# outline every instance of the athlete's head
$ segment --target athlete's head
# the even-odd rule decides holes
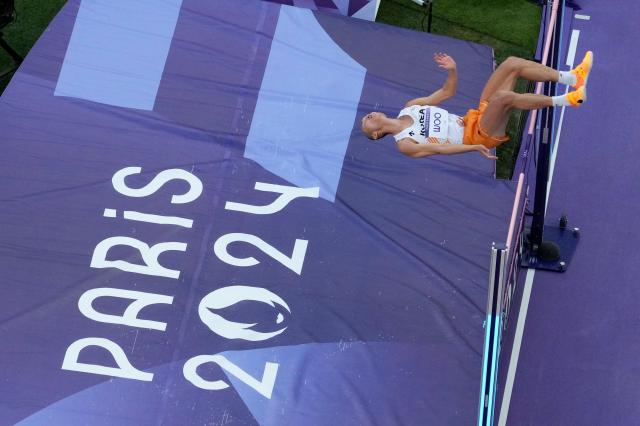
[[[380,112],[372,112],[362,117],[361,127],[363,132],[368,138],[372,140],[376,140],[386,135],[382,130],[384,123],[385,119],[387,118],[385,114]]]

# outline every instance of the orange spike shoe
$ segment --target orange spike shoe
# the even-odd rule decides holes
[[[583,86],[576,90],[566,94],[566,97],[572,107],[577,107],[586,102],[587,98],[586,86]]]
[[[586,85],[591,70],[593,65],[593,51],[587,51],[581,63],[569,72],[573,73],[576,77],[576,83],[572,88],[578,89]]]

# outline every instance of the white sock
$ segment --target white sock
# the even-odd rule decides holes
[[[558,82],[565,85],[573,86],[575,85],[577,81],[576,76],[575,74],[569,71],[559,71],[559,77]]]
[[[565,95],[553,96],[552,99],[552,103],[554,107],[563,106],[571,106],[571,105],[566,95],[565,93]]]

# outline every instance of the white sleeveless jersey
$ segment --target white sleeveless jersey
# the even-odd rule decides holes
[[[448,113],[446,110],[433,106],[424,106],[414,105],[401,110],[398,117],[409,116],[413,119],[413,124],[394,136],[396,142],[408,137],[420,144],[463,144],[464,129],[461,118],[457,115]]]

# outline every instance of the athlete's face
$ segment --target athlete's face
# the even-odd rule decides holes
[[[370,139],[375,140],[382,136],[381,130],[385,119],[386,119],[386,114],[379,112],[371,112],[363,117],[361,125],[363,131]]]

